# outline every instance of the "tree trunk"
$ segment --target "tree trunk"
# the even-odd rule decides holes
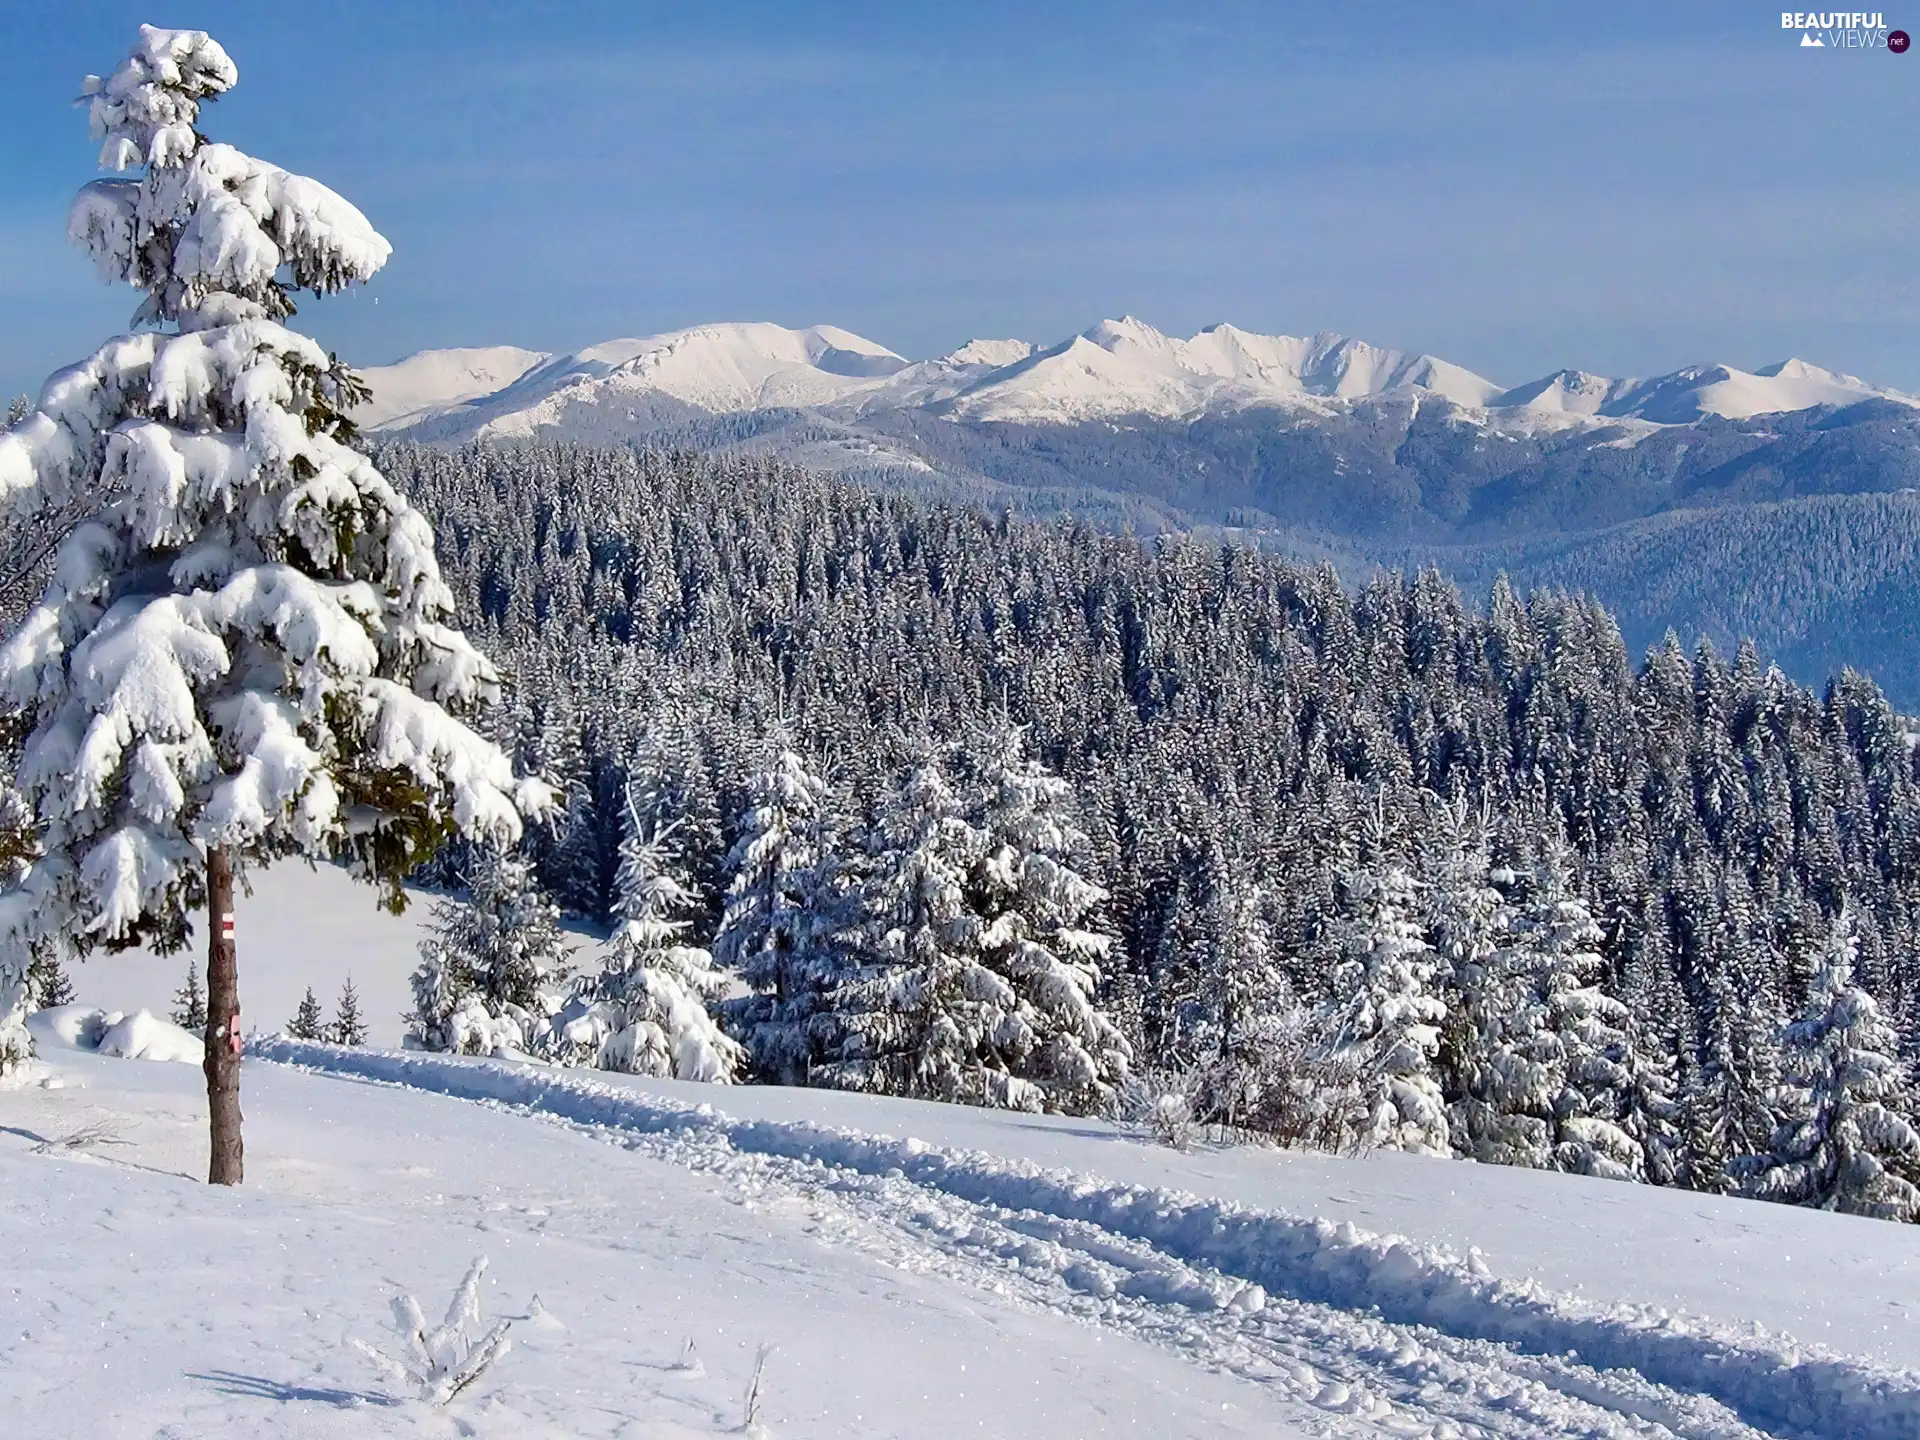
[[[238,1185],[243,1179],[242,1116],[239,1101],[241,1040],[233,909],[233,879],[230,858],[223,848],[211,848],[208,853],[208,886],[209,943],[207,983],[207,1023],[204,1066],[208,1091],[211,1147],[209,1184]]]

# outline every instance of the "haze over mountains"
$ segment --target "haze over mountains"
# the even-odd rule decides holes
[[[1904,706],[1920,706],[1920,624],[1920,463],[1920,400],[1796,358],[1747,371],[1711,363],[1650,378],[1614,378],[1569,369],[1510,386],[1443,360],[1336,335],[1262,336],[1222,323],[1183,339],[1123,317],[1042,349],[1017,339],[978,339],[940,358],[916,361],[842,328],[716,324],[553,355],[509,347],[432,351],[365,372],[374,394],[360,421],[386,436],[430,443],[538,440],[756,450],[870,484],[1034,514],[1069,512],[1145,532],[1226,529],[1268,546],[1331,557],[1356,581],[1375,564],[1438,566],[1476,588],[1504,569],[1520,584],[1581,584],[1615,609],[1631,644],[1654,643],[1669,628],[1728,648],[1749,633],[1811,682],[1847,663],[1871,670]]]

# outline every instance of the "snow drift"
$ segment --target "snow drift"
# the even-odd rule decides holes
[[[77,1003],[36,1011],[26,1019],[27,1028],[42,1052],[57,1049],[88,1051],[121,1058],[201,1064],[205,1055],[202,1038],[143,1009],[133,1012],[107,1011]]]

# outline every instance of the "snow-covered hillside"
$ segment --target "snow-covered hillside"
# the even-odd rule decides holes
[[[1255,1149],[1177,1153],[1106,1124],[817,1091],[696,1086],[495,1062],[357,1051],[256,1038],[244,1073],[250,1183],[240,1192],[204,1187],[204,1099],[198,1068],[47,1048],[39,1081],[0,1094],[0,1243],[10,1260],[0,1302],[8,1433],[54,1436],[303,1436],[676,1437],[736,1432],[757,1347],[771,1343],[763,1421],[776,1437],[1127,1436],[1909,1436],[1920,1431],[1920,1229],[1670,1190],[1400,1155],[1334,1158]],[[346,1341],[388,1344],[387,1295],[399,1283],[434,1308],[478,1253],[491,1257],[487,1317],[515,1317],[515,1349],[447,1411],[401,1397]],[[359,905],[317,930],[244,921],[243,995],[292,994],[337,973],[347,947],[369,995],[404,961],[412,925]],[[134,971],[76,967],[83,997],[129,1007],[105,992]],[[296,869],[276,898],[292,913],[307,889],[344,900]]]
[[[827,325],[795,330],[765,323],[708,325],[643,339],[611,341],[555,358],[521,350],[431,351],[367,373],[375,398],[360,414],[371,429],[423,430],[431,438],[519,437],[598,438],[623,424],[635,433],[688,413],[712,415],[798,409],[843,419],[889,410],[920,410],[958,420],[1055,426],[1131,416],[1177,419],[1263,407],[1337,415],[1359,402],[1394,393],[1441,399],[1493,431],[1528,431],[1540,425],[1640,421],[1655,425],[1687,424],[1708,415],[1732,419],[1882,398],[1913,404],[1909,397],[1794,359],[1747,372],[1701,365],[1652,379],[1615,379],[1567,370],[1509,389],[1438,358],[1381,348],[1333,333],[1304,338],[1260,335],[1219,323],[1183,340],[1127,316],[1103,322],[1046,349],[1016,340],[976,340],[938,359],[915,363],[870,340]]]
[[[416,423],[449,407],[503,390],[549,357],[546,353],[509,346],[424,351],[389,366],[367,368],[363,373],[372,390],[372,398],[354,413],[358,423],[369,428],[396,427]]]

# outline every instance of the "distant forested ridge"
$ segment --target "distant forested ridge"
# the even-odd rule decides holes
[[[1387,549],[1344,567],[1364,575],[1376,561],[1412,568],[1430,563],[1480,594],[1503,572],[1520,588],[1575,588],[1605,599],[1637,653],[1672,630],[1692,641],[1705,634],[1730,653],[1746,637],[1791,675],[1815,686],[1849,666],[1871,675],[1904,712],[1920,711],[1920,491],[1885,494],[1821,495],[1785,501],[1677,510],[1587,533],[1475,546]]]

